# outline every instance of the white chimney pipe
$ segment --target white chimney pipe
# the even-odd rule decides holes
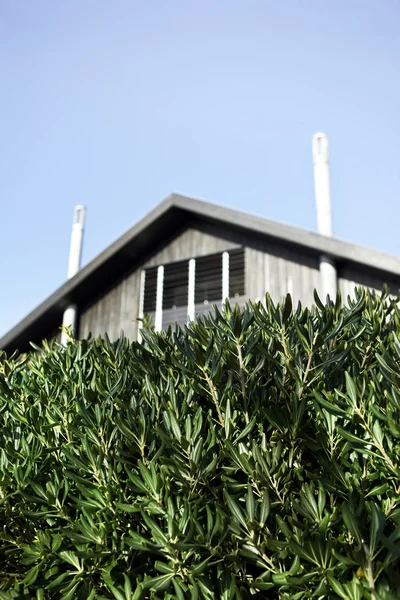
[[[312,142],[312,146],[314,169],[314,176],[315,194],[317,214],[318,232],[324,236],[331,237],[333,232],[332,229],[332,220],[329,171],[328,140],[326,134],[318,131],[313,137]],[[334,301],[337,293],[337,274],[335,264],[332,258],[323,254],[320,258],[320,293],[324,301],[328,294]]]
[[[68,270],[68,279],[72,278],[81,269],[81,262],[84,228],[86,209],[83,205],[76,205],[74,211],[74,217],[71,236]],[[75,334],[76,330],[77,314],[77,305],[71,305],[66,308],[63,317],[63,329],[61,333],[61,343],[65,346],[69,338],[65,331],[65,328],[71,328],[72,333]]]
[[[72,228],[69,259],[68,270],[68,279],[74,276],[81,268],[81,259],[83,240],[84,225],[86,209],[84,205],[76,205],[74,212],[74,219]]]

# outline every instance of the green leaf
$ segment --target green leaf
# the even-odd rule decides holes
[[[343,520],[348,530],[351,534],[357,541],[360,546],[363,541],[357,518],[350,508],[347,503],[342,503],[342,514]]]
[[[59,553],[60,558],[61,558],[70,564],[75,567],[76,570],[80,572],[82,570],[81,565],[79,559],[74,552],[70,551],[63,551]]]
[[[173,411],[168,411],[168,415],[170,420],[172,432],[179,442],[182,436],[180,428],[177,420],[175,415]]]
[[[250,484],[248,484],[248,490],[246,496],[246,507],[248,520],[252,523],[255,521],[255,502],[252,488]]]
[[[292,309],[292,302],[291,295],[288,293],[286,296],[283,307],[282,318],[282,323],[286,324],[290,316]]]
[[[28,570],[23,580],[23,584],[27,587],[28,587],[34,584],[39,574],[41,567],[41,565],[37,565]]]
[[[169,573],[171,574],[166,574],[159,576],[147,579],[144,580],[143,585],[143,589],[149,589],[153,590],[157,592],[164,591],[170,587],[171,582],[174,577],[174,573]]]
[[[380,424],[378,420],[375,420],[375,421],[373,425],[373,432],[374,436],[378,443],[382,446],[383,442],[383,433]]]
[[[357,389],[353,379],[351,377],[347,371],[345,373],[346,385],[346,389],[347,395],[350,400],[353,407],[354,408],[358,407],[357,406]]]
[[[80,581],[78,581],[65,593],[60,597],[60,600],[72,600],[76,598],[75,592],[80,584]]]
[[[251,433],[255,426],[257,421],[257,417],[258,416],[254,415],[249,422],[237,437],[235,438],[234,443],[235,445],[241,440],[246,437],[249,433]]]
[[[400,425],[394,420],[390,418],[388,420],[388,427],[391,434],[396,438],[400,438]]]
[[[313,394],[316,399],[320,405],[324,408],[330,413],[336,416],[341,416],[346,414],[346,411],[337,405],[338,404],[334,405],[330,402],[323,398],[321,394],[320,394],[315,390],[313,390]]]
[[[130,513],[136,513],[141,511],[140,506],[133,505],[120,502],[116,502],[115,507],[125,512]]]
[[[137,582],[137,585],[134,593],[131,599],[132,600],[141,600],[141,599],[143,595],[144,588],[142,583],[141,582]]]
[[[114,586],[113,585],[109,585],[108,587],[116,600],[127,600],[128,597],[120,591]]]
[[[247,529],[247,525],[246,521],[243,516],[243,514],[239,506],[236,502],[228,493],[224,488],[223,493],[224,497],[230,511],[234,518],[241,524],[243,528]]]
[[[210,556],[208,557],[198,564],[197,564],[191,568],[191,572],[192,576],[197,577],[203,574],[207,566],[212,559],[214,557]]]
[[[370,504],[371,512],[370,535],[370,554],[373,560],[373,558],[376,550],[378,538],[383,531],[385,523],[385,518],[383,513],[375,503],[371,502]]]
[[[346,591],[350,600],[361,600],[363,597],[363,587],[361,582],[355,577],[353,577],[352,581],[344,584],[343,587]]]
[[[389,488],[389,486],[386,482],[385,484],[380,484],[376,486],[366,495],[367,497],[373,495],[382,495],[386,493]]]
[[[127,600],[130,600],[132,595],[132,588],[130,580],[127,574],[124,574],[124,590],[125,596]]]
[[[339,426],[337,426],[337,430],[338,432],[342,437],[350,442],[357,447],[365,446],[368,442],[356,436],[355,435]]]
[[[268,489],[264,489],[262,493],[262,496],[260,508],[260,515],[259,522],[262,528],[263,527],[264,527],[267,519],[270,513],[270,499]]]
[[[340,582],[336,580],[336,579],[328,575],[328,580],[331,587],[334,593],[345,600],[349,600],[347,593],[344,589]]]
[[[52,539],[52,544],[51,549],[53,553],[57,552],[60,547],[62,543],[63,539],[61,534],[55,534]]]
[[[230,438],[231,426],[231,421],[230,423],[231,415],[231,407],[229,398],[228,398],[226,406],[225,414],[224,419],[225,432],[225,436],[228,440]]]
[[[175,590],[176,598],[178,600],[185,600],[185,597],[180,583],[178,579],[176,578],[175,577],[172,581]]]

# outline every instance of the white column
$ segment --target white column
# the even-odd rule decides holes
[[[74,217],[71,236],[68,269],[68,279],[72,278],[81,269],[81,262],[85,216],[86,211],[85,207],[81,205],[77,205],[74,210]],[[73,304],[67,307],[63,315],[63,328],[70,328],[73,336],[76,334],[77,314],[77,306]],[[64,330],[61,331],[61,344],[66,345],[69,338]]]
[[[313,136],[312,145],[313,152],[314,174],[315,197],[316,203],[317,215],[318,231],[321,235],[332,236],[332,219],[331,206],[330,183],[329,167],[328,142],[326,134],[319,132]]]
[[[156,302],[155,325],[155,331],[162,331],[162,320],[163,298],[163,292],[164,270],[164,266],[160,265],[157,270],[157,283]]]
[[[320,276],[321,280],[320,285],[320,291],[321,299],[324,303],[328,294],[331,300],[335,301],[337,292],[337,273],[335,263],[329,256],[323,255],[320,258]]]
[[[188,265],[188,321],[194,321],[195,317],[195,273],[196,263],[195,259],[190,259]]]
[[[313,136],[312,145],[314,169],[314,177],[315,195],[317,214],[318,232],[324,236],[331,237],[333,232],[332,229],[332,220],[329,167],[328,140],[325,133],[318,132]],[[328,293],[332,300],[335,299],[337,292],[337,274],[334,261],[330,256],[320,256],[320,293],[324,302]]]
[[[138,325],[138,329],[137,340],[140,344],[142,341],[142,336],[141,329],[143,328],[143,324],[142,320],[144,316],[144,297],[145,289],[146,271],[142,269],[140,276],[139,304],[139,310],[138,319],[139,317]]]
[[[63,315],[63,329],[61,332],[61,344],[66,345],[68,341],[69,337],[66,332],[64,328],[66,328],[70,330],[73,336],[75,335],[76,325],[77,311],[77,307],[75,304],[67,307]]]
[[[83,238],[85,215],[85,207],[81,205],[76,205],[74,213],[74,219],[71,236],[68,270],[68,279],[74,276],[81,268],[81,261]]]
[[[223,252],[222,257],[222,299],[223,303],[226,299],[229,299],[229,252]]]

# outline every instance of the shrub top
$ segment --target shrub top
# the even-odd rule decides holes
[[[145,598],[242,599],[253,597],[297,600],[311,598],[376,599],[399,598],[400,466],[400,313],[396,300],[359,291],[348,308],[339,300],[323,305],[316,295],[316,307],[292,309],[290,296],[275,307],[268,295],[265,304],[250,304],[242,311],[227,305],[183,329],[156,334],[146,330],[144,345],[121,338],[113,344],[107,339],[71,341],[66,348],[54,343],[26,355],[0,356],[0,598],[75,599],[115,598],[121,600]]]

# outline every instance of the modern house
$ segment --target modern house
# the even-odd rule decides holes
[[[60,336],[60,324],[70,325],[78,338],[107,333],[111,339],[117,338],[122,330],[131,339],[140,339],[141,318],[150,315],[157,330],[165,329],[176,323],[184,324],[228,298],[241,306],[248,300],[263,300],[267,290],[275,301],[279,301],[289,292],[295,302],[312,305],[314,288],[324,300],[327,294],[334,298],[338,288],[344,297],[353,295],[355,286],[364,286],[378,291],[387,283],[390,292],[397,295],[400,287],[400,258],[350,244],[332,237],[332,229],[327,136],[317,132],[313,137],[314,180],[319,233],[313,233],[244,213],[175,194],[171,195],[81,270],[79,269],[83,230],[84,207],[76,207],[67,282],[63,285],[0,340],[0,349],[26,351],[31,341],[39,345],[42,340]]]
[[[28,349],[30,340],[38,344],[44,339],[59,335],[64,311],[71,305],[77,308],[77,338],[107,333],[111,339],[117,338],[122,330],[130,339],[138,339],[138,319],[146,313],[152,315],[156,329],[163,329],[176,322],[183,324],[227,298],[242,305],[247,299],[262,300],[267,290],[277,302],[289,291],[295,300],[310,306],[313,302],[313,289],[321,290],[321,260],[329,260],[336,275],[338,287],[345,297],[354,293],[354,287],[360,285],[379,290],[386,283],[394,294],[400,287],[400,258],[340,241],[331,237],[270,221],[244,213],[178,195],[172,194],[151,212],[64,284],[0,340],[0,348],[8,351]]]

